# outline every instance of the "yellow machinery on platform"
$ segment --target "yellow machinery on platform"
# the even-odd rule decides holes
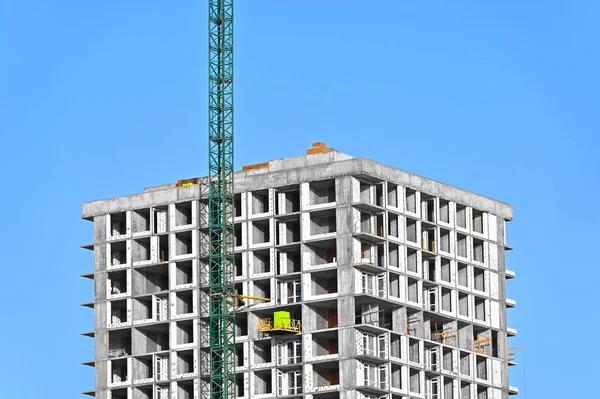
[[[483,347],[483,345],[494,340],[490,337],[482,338],[478,333],[477,338],[478,339],[474,341],[474,345],[476,348],[476,353],[480,354],[484,354]]]
[[[290,312],[284,311],[278,311],[273,313],[273,319],[268,318],[266,319],[259,319],[258,328],[259,332],[301,332],[301,320],[293,319],[290,316]]]

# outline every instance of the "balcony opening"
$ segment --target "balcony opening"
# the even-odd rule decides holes
[[[383,207],[384,205],[383,183],[375,185],[375,204],[378,206]]]
[[[475,356],[476,364],[477,378],[485,380],[487,380],[487,361],[486,357],[477,355]]]
[[[127,293],[127,275],[126,271],[120,271],[116,272],[108,272],[108,281],[109,291],[111,295],[117,295]]]
[[[399,219],[398,215],[389,212],[388,217],[388,235],[394,237],[399,238]]]
[[[479,320],[480,321],[486,321],[485,300],[484,298],[476,297],[475,298],[475,319]]]
[[[442,360],[442,369],[446,371],[453,372],[454,355],[454,351],[451,348],[443,347]]]
[[[398,196],[397,185],[388,182],[387,185],[387,203],[389,206],[397,208],[398,206]]]
[[[271,298],[271,282],[270,278],[265,280],[255,280],[252,282],[253,286],[253,296],[265,298]],[[260,301],[253,301],[254,304],[265,303]]]
[[[325,240],[323,241],[313,242],[307,245],[307,249],[309,250],[310,264],[313,265],[321,265],[328,264],[336,262],[336,240]]]
[[[400,276],[394,273],[389,272],[389,295],[396,298],[400,298]]]
[[[259,191],[254,191],[251,193],[252,201],[252,215],[267,213],[269,212],[269,190],[261,190]]]
[[[183,226],[192,224],[192,201],[180,203],[175,204],[175,226]]]
[[[325,211],[319,211],[310,213],[310,232],[311,236],[323,234],[336,233],[336,210],[327,210]]]
[[[400,253],[399,246],[391,243],[388,243],[389,259],[389,266],[398,268],[400,264],[399,257],[400,257]]]
[[[313,356],[315,357],[331,355],[339,353],[338,348],[338,334],[337,330],[314,334],[313,335]]]
[[[397,389],[402,389],[402,374],[401,376],[402,367],[399,365],[395,364],[391,364],[391,387]]]
[[[440,198],[439,203],[439,219],[440,221],[445,223],[449,223],[449,210],[450,206],[449,201]]]
[[[311,316],[314,322],[315,330],[321,330],[335,328],[337,327],[338,320],[337,309],[337,301],[329,302],[319,303],[318,305],[310,307],[311,311]]]
[[[300,211],[300,191],[297,185],[293,190],[287,190],[278,192],[277,200],[278,202],[277,211],[278,209],[278,214],[284,214],[298,212]]]
[[[113,243],[108,244],[110,249],[110,265],[113,266],[123,265],[127,263],[127,254],[126,241],[119,242]]]
[[[123,299],[124,300],[112,301],[109,302],[110,308],[110,319],[109,325],[118,325],[122,323],[127,323],[127,300]]]
[[[338,292],[337,271],[335,270],[327,270],[329,271],[315,272],[311,273],[311,281],[312,291],[311,293],[313,296],[318,295],[330,294]]]
[[[441,263],[440,261],[441,269],[441,280],[448,283],[452,281],[451,278],[451,262],[450,260],[445,258],[441,258]]]
[[[391,333],[390,338],[390,356],[399,359],[403,358],[402,357],[402,342],[401,338],[399,334]]]
[[[180,286],[194,283],[193,282],[193,263],[190,259],[190,261],[178,262],[176,264],[176,286]]]
[[[459,292],[458,295],[458,303],[459,308],[458,311],[459,315],[467,317],[469,316],[469,295],[465,293]]]
[[[485,283],[485,270],[477,267],[473,267],[474,281],[474,289],[479,291],[486,292]]]
[[[149,261],[151,253],[150,250],[150,238],[145,238],[141,239],[133,240],[133,262]]]
[[[277,261],[278,275],[300,272],[301,271],[300,250],[291,250],[293,251],[278,252]]]
[[[132,233],[141,233],[150,232],[150,208],[143,208],[145,209],[140,209],[132,211],[131,216],[132,229]]]
[[[193,324],[193,320],[185,320],[176,323],[176,344],[179,345],[191,344],[194,343]]]
[[[143,297],[135,298],[133,303],[134,309],[134,322],[137,321],[148,320],[153,319],[152,308],[152,295],[147,297]]]
[[[145,267],[136,269],[134,272],[136,284],[136,291],[139,290],[136,294],[144,295],[156,293],[168,290],[169,286],[168,270],[166,266],[162,265],[155,265],[157,266]]]
[[[471,399],[470,390],[470,386],[469,382],[463,381],[461,381],[460,386],[460,399]]]
[[[167,323],[145,326],[141,327],[137,327],[140,333],[136,339],[136,349],[143,353],[148,353],[164,351],[169,349],[169,327]]]
[[[128,392],[127,388],[122,388],[118,389],[113,389],[108,391],[109,397],[112,399],[128,399]]]
[[[271,340],[263,340],[261,341],[254,341],[254,360],[253,365],[260,364],[269,363],[272,361],[271,346]]]
[[[339,383],[339,362],[331,362],[315,364],[313,366],[313,387],[315,388],[338,385]]]
[[[462,234],[457,234],[457,256],[459,256],[465,258],[467,257],[467,236]]]
[[[241,193],[237,193],[239,194],[234,194],[234,217],[241,217],[243,213],[242,212],[243,205],[242,204],[242,198]]]
[[[488,399],[488,388],[484,386],[477,385],[477,399]]]
[[[460,351],[459,355],[460,359],[460,372],[462,375],[469,376],[471,375],[470,368],[470,358],[469,353]]]
[[[418,272],[417,251],[409,248],[407,248],[407,271],[415,273],[419,273]]]
[[[182,375],[192,373],[194,373],[194,350],[186,350],[184,351],[177,351],[177,375]]]
[[[127,234],[126,217],[126,212],[115,213],[110,215],[110,236],[114,237]]]
[[[134,358],[133,363],[133,381],[144,380],[153,378],[153,367],[152,369],[153,362],[151,354],[150,356],[138,357]]]
[[[434,253],[437,251],[436,240],[436,229],[437,228],[425,225],[422,225],[421,233],[422,235],[422,249],[426,251]]]
[[[149,386],[139,386],[134,388],[133,395],[133,399],[153,399],[153,394],[152,385],[147,385]]]
[[[293,243],[300,242],[300,221],[287,221],[283,224],[285,227],[283,231],[285,237],[280,237],[278,244],[288,244]],[[284,241],[280,238],[285,238],[285,241]]]
[[[132,354],[131,349],[131,329],[121,330],[109,331],[108,334],[109,347],[108,356],[109,358],[113,358],[124,357]]]
[[[410,338],[409,341],[409,361],[415,363],[420,363],[420,351],[419,340]]]
[[[414,369],[410,369],[409,374],[409,382],[410,380],[409,388],[410,392],[419,394],[421,391],[420,379],[420,375],[419,370]]]
[[[252,244],[257,244],[268,243],[271,241],[270,228],[270,223],[268,218],[264,220],[258,220],[251,223],[252,229]]]
[[[168,262],[169,260],[169,242],[168,235],[161,235],[163,236],[158,236],[159,248],[159,262],[161,263]]]
[[[450,231],[445,229],[440,229],[440,241],[439,250],[442,251],[449,253],[450,251]]]
[[[335,183],[335,179],[330,179],[330,180],[310,182],[309,185],[309,205],[315,205],[331,203],[335,202],[336,198]]]
[[[253,274],[269,273],[271,270],[271,251],[267,249],[268,250],[252,251],[253,261]]]
[[[472,225],[473,231],[479,233],[483,234],[484,233],[483,224],[483,212],[475,209],[473,209],[472,212]]]
[[[410,278],[407,278],[408,284],[408,300],[415,303],[419,303],[418,292],[418,280]]]
[[[175,244],[176,256],[191,255],[193,250],[192,239],[192,231],[186,231],[188,232],[175,233]]]
[[[450,289],[442,287],[441,291],[442,295],[442,310],[444,311],[451,312],[453,311],[452,306],[452,300],[451,295],[452,291]]]
[[[457,269],[458,271],[458,282],[457,280],[458,285],[462,286],[463,287],[469,287],[469,286],[468,265],[462,263],[458,263]]]

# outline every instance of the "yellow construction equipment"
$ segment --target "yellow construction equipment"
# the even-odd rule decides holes
[[[453,334],[457,331],[453,329],[450,330],[446,330],[432,334],[432,337],[441,337],[442,339],[442,344],[447,345],[447,336],[454,336],[451,334]]]
[[[245,300],[244,299],[258,300],[260,301],[269,302],[272,300],[269,298],[262,297],[243,295],[237,295],[237,304],[238,306],[242,306],[246,304]]]
[[[484,354],[483,347],[483,345],[493,340],[491,337],[483,338],[478,333],[477,338],[478,339],[474,341],[474,345],[476,353],[480,354]]]
[[[301,332],[301,320],[293,319],[290,317],[290,313],[286,311],[278,311],[273,314],[273,319],[268,318],[264,319],[259,319],[258,328],[259,332]]]

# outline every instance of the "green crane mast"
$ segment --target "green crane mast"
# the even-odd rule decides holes
[[[209,0],[209,214],[209,237],[210,241],[209,266],[210,303],[209,316],[211,399],[235,399],[235,318],[234,311],[235,295],[233,265],[233,236],[234,199],[233,176],[234,170],[233,153],[233,0]]]

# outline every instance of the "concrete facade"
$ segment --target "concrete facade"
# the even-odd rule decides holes
[[[247,300],[236,312],[237,395],[241,399],[293,396],[320,399],[459,399],[502,399],[517,391],[508,383],[508,337],[517,333],[507,325],[506,308],[515,304],[506,297],[505,281],[515,275],[505,268],[505,221],[513,219],[510,205],[371,161],[333,151],[268,162],[263,167],[236,173],[235,261],[236,287],[240,294],[271,298],[270,302]],[[150,188],[140,194],[84,203],[81,216],[94,224],[94,242],[83,246],[94,251],[94,271],[82,276],[94,279],[94,301],[84,305],[94,308],[94,332],[83,333],[95,339],[94,361],[84,363],[95,366],[95,390],[86,392],[100,399],[208,399],[208,314],[207,257],[208,253],[207,186],[201,183],[180,189],[173,184]],[[259,332],[259,325],[282,309],[301,322],[300,332]]]

